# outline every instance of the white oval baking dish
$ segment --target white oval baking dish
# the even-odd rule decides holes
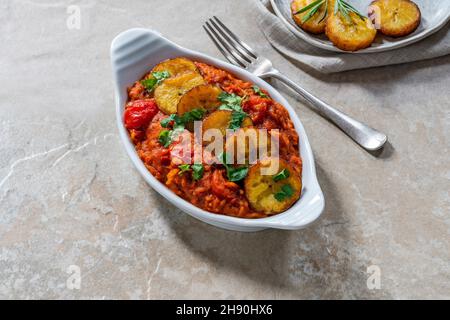
[[[111,43],[111,59],[114,78],[117,123],[121,139],[130,158],[136,168],[148,184],[170,202],[181,210],[202,221],[221,228],[237,231],[257,231],[268,228],[286,229],[290,230],[304,228],[318,218],[324,209],[324,197],[317,180],[313,154],[305,131],[296,113],[286,100],[271,86],[263,80],[240,68],[214,58],[181,47],[163,37],[157,32],[148,29],[134,28],[119,34]],[[303,163],[303,174],[302,178],[303,186],[301,198],[288,210],[282,213],[271,217],[258,219],[246,219],[227,216],[208,212],[197,207],[179,197],[157,180],[146,168],[136,152],[123,123],[123,112],[127,97],[127,88],[159,62],[163,60],[181,56],[210,64],[231,72],[242,79],[251,82],[268,91],[274,100],[283,105],[288,111],[300,138],[300,150]]]

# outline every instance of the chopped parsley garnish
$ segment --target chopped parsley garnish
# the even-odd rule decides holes
[[[190,170],[190,165],[188,164],[181,164],[183,165],[179,165],[178,167],[180,170],[179,174],[184,174],[182,173],[186,172]]]
[[[204,172],[204,168],[202,164],[193,164],[191,167],[193,172],[192,175],[193,179],[196,180],[200,180],[203,176]]]
[[[162,145],[167,148],[170,144],[172,141],[171,142],[170,131],[168,130],[163,130],[159,133],[158,140],[161,144]]]
[[[234,167],[227,163],[228,157],[227,153],[223,153],[219,158],[224,166],[226,170],[227,174],[227,177],[229,181],[235,182],[239,181],[243,179],[247,176],[248,172],[248,166],[246,166]]]
[[[167,128],[172,121],[174,122],[174,128],[177,126],[187,126],[185,125],[192,121],[200,120],[202,119],[206,112],[206,110],[199,108],[197,108],[185,113],[181,116],[180,116],[176,114],[172,114],[168,117],[160,121],[161,126]]]
[[[173,125],[171,130],[164,130],[160,132],[160,137],[162,133],[164,136],[163,138],[159,137],[159,141],[164,147],[168,147],[184,130],[187,124],[193,121],[197,120],[201,120],[206,112],[204,109],[194,109],[189,112],[187,112],[180,117],[176,114],[173,114],[166,118],[160,121],[161,127],[168,128],[173,121]],[[168,131],[170,133],[164,133],[164,131]]]
[[[164,80],[170,77],[170,73],[167,71],[162,71],[158,72],[152,72],[150,77],[141,81],[141,83],[145,88],[148,93],[152,92],[157,85],[158,85]]]
[[[197,108],[183,114],[179,120],[179,122],[180,122],[186,125],[188,123],[193,121],[197,121],[202,119],[206,112],[207,111],[201,108]]]
[[[235,130],[240,128],[244,119],[248,116],[247,113],[238,111],[233,111],[231,117],[231,118],[228,129]]]
[[[147,92],[151,92],[158,82],[156,78],[152,77],[151,78],[145,79],[141,81],[141,83],[145,88]]]
[[[167,71],[161,71],[159,72],[152,72],[152,75],[159,81],[161,81],[165,79],[170,77],[170,73]]]
[[[294,191],[290,184],[286,184],[282,186],[280,191],[275,194],[274,196],[277,201],[281,202],[288,198],[290,198],[294,193]]]
[[[159,133],[158,140],[161,144],[163,146],[166,148],[170,146],[171,143],[177,139],[180,134],[184,131],[184,126],[180,126],[182,127],[176,127],[175,126],[173,130],[163,130]]]
[[[174,126],[173,130],[172,131],[171,129],[169,134],[170,140],[169,145],[174,141],[178,139],[178,137],[184,130],[185,129],[184,126]]]
[[[264,98],[268,98],[268,96],[263,92],[262,91],[258,86],[254,85],[252,88],[256,94],[257,94],[261,97]]]
[[[273,179],[276,183],[277,182],[284,179],[288,178],[290,175],[290,173],[288,169],[283,169],[283,170],[279,172],[279,173],[274,176],[273,175]]]
[[[248,167],[246,166],[241,166],[243,167],[238,167],[236,168],[232,167],[228,167],[227,170],[227,174],[228,180],[234,182],[239,181],[243,179],[247,176],[248,172]]]
[[[199,180],[203,177],[204,171],[204,166],[201,164],[192,164],[194,165],[187,164],[183,164],[177,167],[181,170],[180,171],[178,174],[180,174],[180,175],[192,169],[192,178],[195,180]]]
[[[175,120],[176,114],[171,114],[170,116],[160,121],[161,126],[165,128],[167,128],[171,122]]]
[[[241,127],[243,120],[249,115],[244,112],[241,106],[242,98],[234,94],[230,94],[222,91],[218,98],[223,104],[219,108],[219,110],[223,110],[232,111],[231,120],[228,129],[235,130]]]
[[[223,92],[218,96],[218,100],[222,102],[223,103],[219,108],[219,110],[238,111],[242,111],[241,105],[242,99],[241,97],[234,94],[230,94],[225,92]]]

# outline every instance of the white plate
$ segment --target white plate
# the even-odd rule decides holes
[[[290,6],[292,0],[270,0],[273,8],[276,14],[281,20],[296,36],[314,46],[331,51],[344,53],[372,53],[386,51],[406,46],[428,37],[446,25],[447,22],[450,21],[450,0],[414,0],[421,10],[422,16],[421,23],[416,31],[407,36],[399,38],[394,38],[388,37],[378,34],[373,44],[368,48],[353,52],[344,51],[337,48],[327,39],[325,35],[314,35],[306,32],[296,25],[292,17]],[[372,0],[346,0],[351,4],[355,6],[361,13],[367,15],[367,10]]]
[[[324,209],[324,198],[317,180],[313,155],[308,140],[306,133],[298,117],[293,109],[283,97],[271,86],[261,79],[240,68],[197,52],[183,48],[169,41],[153,30],[139,29],[131,29],[120,34],[113,40],[111,47],[111,58],[115,84],[116,113],[117,123],[121,138],[126,150],[134,165],[149,185],[169,201],[183,211],[198,219],[215,226],[231,230],[242,231],[257,231],[267,228],[290,229],[299,229],[308,225],[318,218]],[[210,213],[195,206],[176,195],[164,185],[157,180],[146,168],[136,152],[123,123],[124,106],[127,100],[127,88],[139,79],[160,61],[181,56],[217,66],[233,73],[243,79],[253,83],[267,90],[273,98],[287,109],[299,135],[301,155],[303,162],[303,185],[302,196],[290,209],[283,213],[271,217],[259,219],[245,219]]]

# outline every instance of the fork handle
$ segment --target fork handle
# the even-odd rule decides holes
[[[313,95],[277,70],[266,74],[262,77],[266,77],[268,76],[273,77],[281,81],[290,87],[306,99],[311,105],[311,106],[326,118],[332,122],[362,147],[367,150],[372,151],[378,150],[386,143],[387,139],[386,135],[372,128],[367,125],[356,120],[332,107],[328,104]]]

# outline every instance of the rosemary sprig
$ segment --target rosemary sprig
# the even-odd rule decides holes
[[[359,12],[358,10],[348,3],[343,0],[336,0],[335,4],[334,13],[335,14],[337,14],[337,12],[340,12],[350,23],[352,20],[350,16],[350,12],[354,13],[364,21],[366,17]]]
[[[326,0],[325,5],[325,9],[322,17],[319,21],[318,23],[320,23],[327,17],[328,9],[328,0]]]
[[[317,0],[306,6],[294,13],[294,15],[295,15],[309,11],[307,15],[305,15],[302,19],[302,23],[304,23],[310,19],[320,8],[325,2],[328,3],[328,0]]]
[[[308,12],[302,19],[302,23],[304,23],[313,17],[318,11],[322,5],[325,5],[324,13],[322,17],[318,23],[322,22],[326,18],[328,14],[328,0],[317,0],[302,8],[293,14],[295,15],[303,13]],[[344,0],[335,0],[334,13],[336,15],[339,11],[348,21],[352,21],[350,15],[351,12],[354,13],[363,20],[367,17],[361,14],[358,10]]]

